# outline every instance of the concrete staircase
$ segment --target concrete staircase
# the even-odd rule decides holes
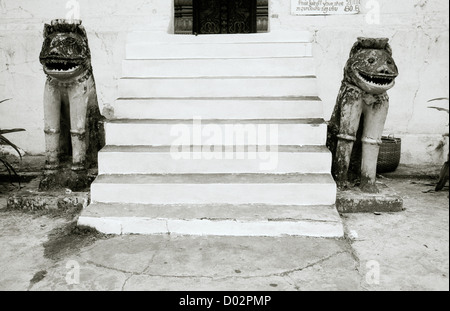
[[[106,124],[106,146],[99,154],[99,175],[91,187],[91,205],[84,209],[78,224],[94,227],[105,233],[128,234],[162,234],[167,233],[201,235],[265,236],[294,235],[329,237],[343,237],[343,229],[341,220],[335,208],[336,186],[331,176],[331,155],[325,146],[326,138],[326,125],[322,116],[322,103],[318,97],[310,33],[305,32],[207,36],[186,36],[136,32],[129,34],[119,87],[120,97],[114,105],[115,118]]]

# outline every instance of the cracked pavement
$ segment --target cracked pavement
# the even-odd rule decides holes
[[[123,291],[140,290],[165,291],[169,290],[210,291],[314,291],[319,290],[342,291],[379,290],[449,290],[448,187],[441,192],[429,192],[433,181],[413,179],[387,179],[383,180],[403,197],[406,210],[399,213],[367,214],[346,214],[342,215],[347,234],[347,239],[330,239],[299,237],[239,237],[156,235],[96,236],[80,234],[64,240],[62,228],[68,228],[73,222],[67,218],[14,211],[0,211],[0,290],[30,290],[34,291],[57,290],[90,290]],[[5,198],[0,195],[0,209],[5,206]]]
[[[160,235],[162,236],[125,236],[99,241],[69,259],[80,264],[80,284],[67,286],[65,278],[68,272],[65,261],[49,270],[46,278],[32,287],[32,290],[218,290],[297,290],[333,288],[337,290],[358,289],[359,277],[353,260],[346,249],[348,245],[344,240],[317,239],[290,237],[277,238],[215,237],[193,237]],[[312,273],[326,276],[326,283],[304,282],[312,277]],[[336,266],[340,267],[330,275]]]

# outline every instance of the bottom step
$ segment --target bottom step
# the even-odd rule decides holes
[[[283,236],[281,235],[339,238],[344,236],[343,225],[335,206],[297,206],[252,204],[246,205],[149,205],[127,204],[109,204],[95,203],[84,209],[77,224],[95,228],[99,231],[108,234],[165,234],[198,235],[239,236]]]

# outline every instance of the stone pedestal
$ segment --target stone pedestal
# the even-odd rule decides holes
[[[45,192],[39,191],[40,178],[38,177],[30,182],[25,184],[23,189],[19,191],[10,194],[7,199],[6,206],[7,209],[15,210],[34,211],[57,212],[72,210],[80,210],[88,205],[90,200],[88,191],[80,191],[78,192],[60,188]]]
[[[398,212],[403,211],[403,200],[393,189],[382,183],[377,183],[379,193],[369,193],[363,192],[357,187],[344,191],[338,191],[337,195],[336,204],[337,208],[340,213],[360,213],[383,212]]]
[[[9,196],[7,200],[7,209],[34,211],[60,211],[72,209],[74,208],[81,209],[89,204],[89,194],[86,192],[76,192],[66,193],[63,191],[57,191],[42,193],[43,192],[21,191]]]

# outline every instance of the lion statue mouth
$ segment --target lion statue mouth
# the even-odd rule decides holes
[[[395,80],[398,74],[394,73],[385,73],[381,74],[375,73],[367,73],[366,71],[353,67],[353,70],[352,70],[354,78],[353,79],[358,87],[369,93],[374,94],[380,94],[385,92],[390,89],[395,85]]]
[[[356,71],[357,77],[365,83],[371,86],[378,87],[383,87],[390,88],[394,86],[396,75],[380,75],[368,74],[362,71]]]
[[[52,58],[48,58],[43,61],[44,69],[45,73],[51,76],[62,79],[66,79],[77,76],[82,73],[85,69],[85,61],[76,60],[78,61]]]

